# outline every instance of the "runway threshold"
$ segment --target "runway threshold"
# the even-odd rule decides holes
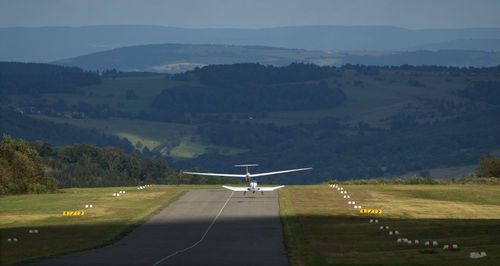
[[[240,192],[235,192],[219,189],[197,189],[189,191],[183,196],[119,241],[109,246],[72,254],[35,263],[35,265],[240,265],[288,265],[288,260],[283,243],[282,227],[280,222],[277,192],[267,192],[263,195],[257,194],[249,194],[245,196]]]

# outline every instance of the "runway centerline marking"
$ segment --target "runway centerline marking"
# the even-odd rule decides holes
[[[205,237],[208,233],[228,203],[229,201],[232,197],[234,193],[234,191],[232,191],[230,196],[226,201],[225,203],[211,223],[206,230],[200,240],[199,240],[192,245],[186,248],[176,251],[173,253],[161,259],[153,264],[153,266],[156,266],[162,263],[166,260],[174,256],[186,251],[195,247],[203,241]]]

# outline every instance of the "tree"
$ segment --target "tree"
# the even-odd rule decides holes
[[[25,140],[19,139],[14,140],[8,136],[4,136],[2,141],[0,144],[0,194],[4,194],[13,193],[17,194],[24,193],[41,193],[51,191],[55,191],[57,184],[55,179],[48,177],[42,164],[41,159],[36,150],[30,147],[29,143]]]
[[[486,155],[481,156],[479,160],[479,165],[477,175],[483,177],[500,177],[500,159],[495,158],[494,156],[490,154],[486,154]]]

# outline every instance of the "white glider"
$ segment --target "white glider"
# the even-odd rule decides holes
[[[305,168],[285,170],[279,171],[262,173],[254,174],[249,173],[248,168],[254,166],[258,166],[258,164],[246,164],[242,165],[235,165],[235,167],[246,167],[246,174],[230,174],[210,173],[188,172],[186,171],[182,173],[185,174],[198,175],[211,176],[234,177],[244,177],[249,184],[249,187],[242,187],[222,186],[228,190],[244,192],[245,195],[247,191],[254,193],[258,191],[262,193],[268,191],[273,191],[284,187],[283,185],[272,187],[258,187],[257,181],[251,181],[251,177],[256,177],[294,172],[299,171],[310,170],[313,168]]]

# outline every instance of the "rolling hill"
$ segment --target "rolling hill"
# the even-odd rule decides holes
[[[397,66],[406,64],[411,65],[433,65],[466,67],[470,66],[479,67],[484,67],[500,65],[500,52],[495,52],[460,50],[418,51],[409,52],[367,51],[348,51],[344,52],[326,51],[314,51],[299,49],[278,48],[261,46],[211,45],[199,44],[154,44],[119,48],[61,60],[54,63],[66,66],[74,66],[93,71],[102,71],[112,69],[123,71],[139,71],[177,73],[208,65],[219,64],[252,63],[260,63],[266,65],[285,66],[295,62],[309,63],[319,65],[332,65],[339,66],[347,64],[377,65],[382,66],[386,65]]]
[[[123,71],[144,71],[177,73],[211,64],[222,64],[245,63],[251,62],[279,66],[284,66],[294,62],[302,62],[336,64],[336,60],[341,60],[341,53],[336,53],[320,51],[310,51],[299,49],[273,48],[274,47],[254,46],[218,45],[170,44],[152,44],[150,45],[145,45],[125,47],[57,61],[56,64],[71,66],[77,66],[84,69],[101,71],[111,69],[115,69]]]
[[[31,118],[51,121],[83,128],[95,128],[99,132],[125,138],[140,152],[166,158],[172,167],[186,169],[194,167],[209,171],[233,171],[231,165],[243,162],[260,162],[262,171],[290,167],[314,166],[315,176],[291,176],[287,179],[276,178],[276,182],[301,184],[322,182],[333,177],[341,179],[405,175],[409,173],[426,176],[445,172],[446,168],[475,166],[479,157],[485,153],[497,154],[500,149],[500,140],[496,137],[500,128],[499,67],[481,68],[464,68],[429,66],[374,67],[350,65],[335,67],[294,64],[284,67],[247,64],[213,65],[174,75],[133,74],[103,75],[99,83],[79,87],[74,91],[6,94],[2,101],[2,108],[25,110]],[[16,134],[33,133],[29,120],[15,120],[20,122],[28,121],[23,125],[2,124],[2,132],[17,138]],[[45,134],[29,138],[51,141]],[[468,170],[461,175],[471,174]]]
[[[127,46],[168,43],[213,44],[263,46],[279,47],[295,49],[322,50],[352,50],[411,51],[419,49],[429,49],[430,45],[441,44],[435,49],[459,49],[463,47],[468,50],[500,50],[497,44],[500,37],[500,28],[446,29],[411,30],[403,28],[383,26],[303,26],[251,29],[235,29],[231,28],[217,29],[194,29],[154,26],[130,25],[112,25],[108,26],[60,27],[20,27],[0,28],[0,60],[9,61],[36,62],[49,62]],[[463,45],[452,44],[448,47],[447,42],[467,43]]]

